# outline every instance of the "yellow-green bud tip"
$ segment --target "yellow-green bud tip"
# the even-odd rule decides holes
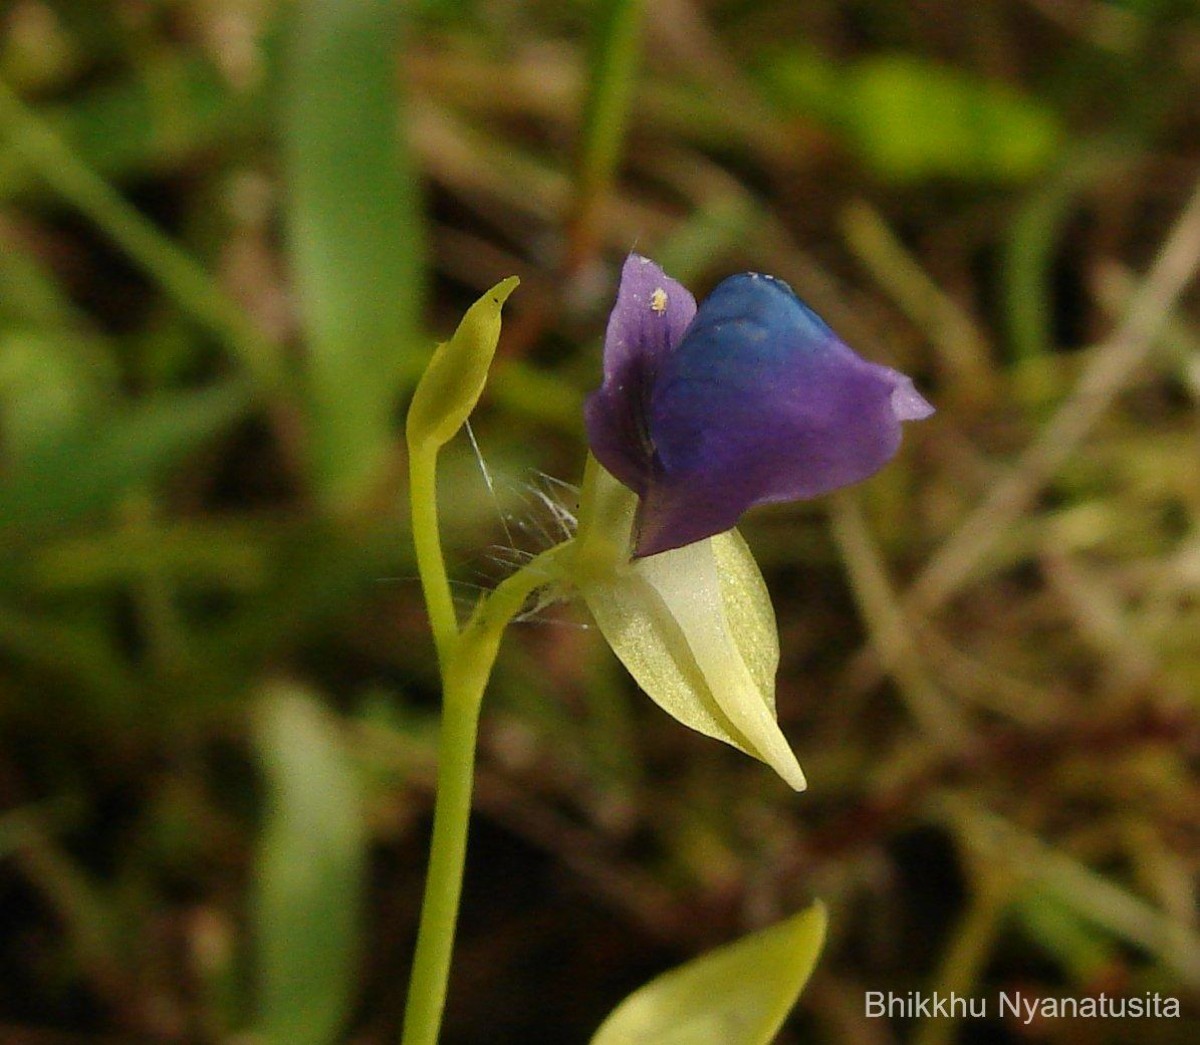
[[[492,287],[467,310],[450,340],[438,346],[415,391],[408,415],[407,431],[410,447],[439,447],[449,440],[465,422],[481,395],[497,345],[501,328],[501,307],[519,283],[518,277],[511,276]]]
[[[488,293],[488,294],[496,305],[503,305],[507,299],[520,283],[519,276],[513,275],[497,283]]]

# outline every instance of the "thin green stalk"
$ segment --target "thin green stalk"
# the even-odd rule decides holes
[[[499,336],[501,306],[519,281],[512,276],[496,285],[468,310],[453,337],[438,347],[415,392],[406,423],[409,458],[411,518],[415,553],[437,651],[443,694],[433,828],[429,862],[403,1027],[403,1045],[436,1045],[445,1003],[464,870],[480,706],[504,630],[531,592],[554,578],[547,566],[565,545],[550,549],[518,571],[480,602],[465,629],[459,630],[450,591],[438,526],[437,459],[440,448],[464,425],[482,391]]]
[[[450,648],[457,636],[457,623],[439,535],[436,477],[437,454],[439,449],[436,445],[414,446],[410,444],[409,462],[412,535],[416,560],[442,672],[446,672],[449,661]]]
[[[1033,365],[1044,362],[1055,350],[1053,325],[1054,297],[1052,270],[1068,220],[1076,212],[1081,196],[1101,178],[1119,173],[1123,161],[1134,152],[1131,142],[1102,141],[1089,143],[1067,155],[1059,169],[1041,183],[1015,214],[1004,246],[1002,274],[1009,343],[1018,368],[1019,392],[1034,401],[1046,397],[1045,372]]]
[[[959,393],[972,402],[991,398],[996,390],[989,360],[989,349],[986,340],[970,316],[955,299],[938,285],[887,223],[882,214],[863,200],[855,200],[845,209],[842,224],[848,244],[882,287],[917,326],[923,328],[952,378]]]
[[[1010,899],[1011,879],[1004,869],[982,865],[977,869],[974,892],[932,980],[934,996],[971,997],[980,981],[984,966],[991,954]],[[953,1015],[949,1018],[937,1016],[924,1019],[915,1033],[915,1045],[946,1045],[955,1040],[960,1018]]]
[[[569,546],[565,543],[543,553],[505,581],[482,603],[462,633],[449,636],[442,662],[444,689],[432,841],[416,949],[404,1019],[402,1045],[435,1045],[444,1009],[464,871],[472,789],[476,738],[482,699],[506,625],[519,612],[529,594],[552,578],[551,561]]]
[[[405,1012],[402,1045],[433,1045],[437,1041],[446,995],[465,861],[479,711],[487,676],[472,675],[461,671],[446,671],[438,759],[433,831],[415,955]]]
[[[931,679],[916,643],[912,626],[891,584],[879,549],[866,523],[857,494],[851,490],[842,490],[829,499],[831,532],[842,554],[854,594],[884,666],[893,677],[911,713],[932,744],[948,752],[963,753],[972,749],[975,743],[970,724],[960,708],[946,697]]]
[[[594,40],[590,64],[589,87],[577,174],[574,212],[570,225],[568,266],[577,271],[589,260],[595,246],[600,212],[616,171],[638,74],[643,6],[641,0],[607,0],[598,33]]]
[[[136,569],[132,592],[145,633],[148,659],[158,673],[166,678],[181,669],[187,654],[187,637],[176,604],[172,576],[161,560],[151,558]],[[159,508],[151,494],[143,489],[129,504],[123,524],[133,538],[148,544],[153,541]]]
[[[45,182],[107,234],[122,249],[185,310],[217,336],[261,383],[276,387],[280,376],[277,354],[234,301],[225,295],[207,272],[118,194],[107,181],[98,175],[5,84],[0,81],[0,136]]]

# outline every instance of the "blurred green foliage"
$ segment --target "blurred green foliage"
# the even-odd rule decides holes
[[[495,496],[464,441],[448,451],[442,491],[448,553],[464,601],[555,535],[544,497],[569,501],[584,458],[580,402],[598,378],[600,340],[620,258],[635,245],[701,293],[728,272],[760,268],[786,279],[862,354],[912,371],[939,409],[892,466],[848,500],[759,512],[745,529],[774,597],[781,635],[779,718],[811,782],[799,798],[756,763],[679,728],[634,689],[577,608],[543,610],[511,637],[484,710],[478,810],[446,1041],[585,1040],[616,1002],[661,970],[824,898],[832,918],[827,952],[780,1041],[1019,1041],[1027,1030],[997,1021],[864,1021],[863,990],[1177,995],[1186,1018],[1091,1023],[1087,1041],[1191,1042],[1200,986],[1195,880],[1200,864],[1200,570],[1200,336],[1190,275],[1196,264],[1200,14],[1191,0],[949,3],[504,3],[361,0],[12,0],[0,18],[0,1040],[223,1042],[244,1031],[291,1042],[302,996],[309,1040],[393,1041],[407,972],[428,828],[437,673],[408,543],[400,414],[418,371],[482,289],[518,274],[493,375],[474,423]],[[1080,1040],[1067,1022],[1038,1027],[1042,1041]]]
[[[366,842],[360,781],[335,725],[306,693],[280,687],[263,697],[256,738],[262,755],[269,800],[257,858],[256,926],[262,978],[256,1031],[268,1042],[321,1043],[337,1037],[352,1003],[357,964],[360,959]]]
[[[947,177],[963,180],[1024,180],[1047,169],[1062,141],[1054,110],[1018,95],[1001,83],[961,74],[911,55],[879,55],[848,65],[832,61],[818,54],[793,51],[770,60],[764,74],[781,112],[819,120],[859,153],[864,164],[885,178],[908,181]]]

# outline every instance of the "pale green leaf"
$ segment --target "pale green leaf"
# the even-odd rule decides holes
[[[587,528],[606,527],[603,543],[592,531],[582,535],[575,581],[602,634],[644,691],[669,714],[696,731],[723,741],[767,763],[798,791],[806,787],[804,776],[776,721],[773,686],[780,653],[773,610],[759,568],[736,530],[685,547],[630,562],[590,556],[593,545],[626,546],[636,499],[610,476],[601,473],[595,507],[588,512]]]
[[[267,695],[259,711],[257,738],[267,786],[267,815],[258,853],[255,921],[257,926],[260,981],[257,1033],[268,1045],[323,1045],[334,1040],[348,1013],[357,979],[367,836],[360,781],[343,747],[343,736],[333,721],[308,694],[282,686]]]
[[[826,922],[825,908],[819,903],[783,922],[711,952],[661,976],[629,996],[612,1012],[591,1041],[593,1045],[765,1045],[774,1038],[813,970],[824,941]]]

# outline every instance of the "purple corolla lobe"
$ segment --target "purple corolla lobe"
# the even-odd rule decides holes
[[[812,498],[870,477],[898,451],[902,422],[927,417],[934,411],[904,374],[859,358],[782,280],[750,272],[725,279],[697,309],[693,297],[650,260],[632,254],[627,260],[605,338],[604,381],[585,406],[591,449],[602,465],[640,496],[634,551],[640,557],[680,547],[732,528],[746,509],[759,504]]]
[[[652,482],[654,450],[648,428],[649,397],[656,381],[659,366],[679,343],[696,313],[696,302],[690,292],[649,259],[631,253],[624,263],[617,300],[608,320],[603,360],[604,376],[602,387],[590,397],[586,406],[586,421],[591,447],[603,446],[597,458],[625,485],[642,495]]]

